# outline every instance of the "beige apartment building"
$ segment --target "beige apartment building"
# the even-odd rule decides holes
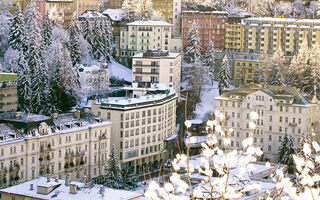
[[[7,73],[1,72],[1,67],[0,69],[0,113],[3,112],[5,112],[17,110],[17,100],[18,102],[17,93],[17,85],[18,75],[14,73]]]
[[[163,21],[137,21],[130,23],[128,23],[126,27],[122,27],[120,31],[120,41],[119,50],[117,51],[117,55],[122,63],[126,64],[127,66],[131,66],[131,58],[138,53],[143,52],[149,50],[167,50],[170,52],[181,52],[182,47],[182,43],[181,38],[177,38],[173,37],[173,25],[167,22]]]
[[[85,111],[77,111],[67,114],[55,114],[52,118],[39,115],[26,114],[17,112],[0,115],[0,188],[6,187],[10,185],[14,185],[34,179],[40,176],[44,176],[48,175],[61,178],[65,178],[68,173],[73,180],[80,180],[84,175],[89,179],[97,176],[106,174],[105,165],[109,155],[111,123],[100,119]]]
[[[133,70],[132,78],[133,82],[142,83],[157,83],[164,84],[168,87],[173,88],[180,97],[181,72],[181,54],[177,53],[170,53],[167,51],[156,50],[154,51],[149,50],[143,53],[140,53],[134,56],[133,57],[132,72]]]
[[[264,18],[248,18],[242,19],[243,33],[243,51],[250,53],[273,54],[280,46],[288,56],[297,54],[304,40],[308,41],[310,47],[314,47],[320,44],[320,20],[308,19],[295,19],[275,18],[270,18],[268,17]]]
[[[168,88],[160,84],[151,84],[150,88],[140,87],[135,82],[132,87],[125,88],[129,97],[119,98],[110,98],[106,101],[101,103],[95,102],[92,103],[92,113],[112,122],[112,127],[111,144],[115,144],[115,151],[120,160],[122,169],[130,173],[139,173],[148,171],[159,168],[160,164],[165,162],[168,158],[169,153],[165,148],[165,140],[176,134],[176,101],[178,97],[174,90]]]
[[[225,127],[234,129],[229,136],[231,140],[231,149],[242,149],[242,141],[250,135],[249,125],[251,112],[258,112],[259,118],[256,122],[256,128],[253,133],[254,144],[261,147],[264,153],[262,160],[269,160],[276,163],[278,154],[278,148],[282,141],[286,132],[289,136],[293,136],[297,148],[302,134],[311,134],[314,127],[320,120],[320,105],[315,97],[305,97],[295,88],[282,86],[260,85],[247,85],[234,89],[225,91],[223,95],[215,98],[216,102],[215,109],[223,113],[226,117]],[[218,145],[223,148],[223,138],[218,134]]]

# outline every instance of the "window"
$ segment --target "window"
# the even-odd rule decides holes
[[[270,111],[273,111],[273,106],[271,104],[270,109]]]
[[[269,135],[269,141],[272,141],[272,135]]]
[[[268,145],[268,151],[269,151],[273,150],[271,149],[271,145]]]
[[[269,116],[269,121],[272,122],[272,116]]]

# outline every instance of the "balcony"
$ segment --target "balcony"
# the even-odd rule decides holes
[[[140,45],[150,45],[150,42],[145,43],[141,42]]]
[[[159,75],[159,72],[144,72],[140,71],[136,71],[132,73],[135,74],[144,74],[155,75]]]
[[[130,37],[135,37],[135,35],[133,34],[131,34]]]

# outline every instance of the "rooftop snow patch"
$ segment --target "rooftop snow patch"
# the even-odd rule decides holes
[[[116,78],[120,80],[124,80],[128,82],[132,82],[132,70],[120,64],[113,60],[109,63],[108,67],[110,71],[110,76]]]
[[[128,16],[128,12],[122,9],[108,9],[103,12],[104,15],[108,15],[112,21],[120,21],[124,18]]]

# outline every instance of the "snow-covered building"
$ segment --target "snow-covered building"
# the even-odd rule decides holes
[[[320,44],[320,20],[316,19],[294,19],[263,17],[265,18],[248,18],[242,19],[243,33],[243,51],[245,52],[273,54],[280,46],[286,55],[295,55],[301,47],[304,40],[308,40],[309,46],[315,47]]]
[[[83,90],[82,92],[86,95],[91,95],[96,94],[107,91],[109,89],[110,81],[110,73],[109,69],[105,69],[95,65],[89,66],[81,65],[79,68],[79,72],[80,76],[81,84]]]
[[[162,84],[151,84],[149,88],[144,87],[140,87],[136,82],[130,87],[123,88],[127,92],[127,97],[114,97],[102,102],[92,102],[92,113],[113,123],[112,127],[111,144],[115,144],[115,152],[121,163],[122,169],[130,173],[142,173],[140,172],[156,169],[168,159],[168,151],[165,150],[165,140],[176,133],[176,102],[178,97],[175,91]]]
[[[120,43],[119,48],[117,51],[117,57],[119,57],[120,62],[128,66],[132,65],[131,64],[131,58],[138,53],[143,52],[149,50],[168,50],[169,52],[173,52],[177,53],[182,51],[182,42],[180,38],[173,37],[173,25],[167,22],[163,21],[150,21],[137,21],[130,23],[128,23],[126,27],[121,27],[120,34]]]
[[[69,179],[64,180],[56,178],[44,177],[39,177],[39,178],[31,180],[27,182],[0,190],[1,195],[3,200],[14,200],[12,199],[21,200],[82,200],[86,200],[90,199],[97,200],[139,200],[142,195],[138,193],[124,190],[120,190],[104,187],[106,186],[95,184],[92,185],[86,181],[82,182],[76,182]]]
[[[93,11],[99,11],[99,9],[101,1],[99,0],[73,0],[73,2],[71,6],[72,8],[73,14],[78,17],[79,16],[83,13],[88,10]]]
[[[97,176],[106,174],[105,165],[109,156],[111,127],[111,123],[103,120],[87,112],[87,109],[83,111],[74,110],[73,113],[61,114],[62,115],[55,114],[51,117],[15,112],[17,113],[7,113],[0,115],[0,188],[20,183],[34,179],[40,176],[49,175],[62,178],[69,174],[72,179],[78,180],[85,175],[90,179]]]
[[[112,31],[113,35],[113,39],[116,40],[120,35],[120,27],[125,25],[125,21],[126,22],[129,15],[130,14],[126,11],[122,9],[108,9],[104,11],[103,14],[104,15],[110,20],[111,24]]]
[[[316,97],[304,96],[296,88],[283,86],[263,85],[252,85],[239,86],[238,88],[225,91],[223,95],[215,98],[216,104],[215,109],[223,113],[227,119],[223,125],[234,130],[229,136],[231,140],[231,148],[238,149],[242,148],[242,141],[250,135],[250,113],[255,111],[259,114],[259,118],[256,122],[256,127],[253,134],[254,144],[261,147],[262,151],[264,152],[263,157],[264,160],[276,161],[278,153],[278,148],[282,141],[286,133],[293,138],[297,147],[303,134],[311,134],[313,129],[317,129],[318,124],[320,120],[320,105]],[[223,148],[222,136],[218,134],[219,146]]]
[[[173,88],[177,93],[179,97],[180,95],[181,71],[181,54],[177,53],[170,53],[167,51],[156,50],[152,51],[152,50],[145,51],[147,52],[137,54],[137,55],[133,56],[132,65],[132,78],[133,82],[142,83],[157,83],[164,84],[168,87]]]
[[[79,21],[92,20],[92,21],[95,20],[100,20],[106,18],[106,16],[97,11],[87,10],[85,11],[78,17]]]
[[[214,48],[221,49],[225,48],[225,27],[228,15],[228,13],[223,11],[210,11],[205,12],[199,11],[182,11],[182,29],[183,47],[185,50],[187,43],[187,39],[189,31],[193,23],[195,23],[199,30],[200,39],[201,43],[202,51],[205,52],[211,40],[214,44]]]
[[[0,66],[0,113],[3,112],[5,112],[17,110],[17,100],[18,102],[17,95],[17,85],[18,75],[14,73],[6,73],[2,72],[1,65]]]

